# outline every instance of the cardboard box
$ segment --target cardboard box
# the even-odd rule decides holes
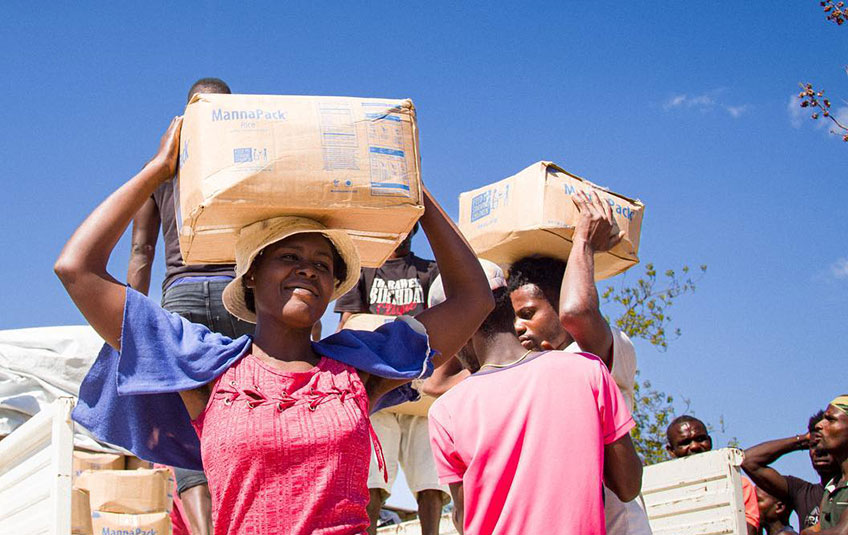
[[[177,213],[182,255],[186,263],[231,263],[234,258],[234,243],[238,230],[251,223],[278,215],[297,215],[313,218],[330,227],[348,229],[358,247],[364,266],[378,267],[407,235],[421,214],[420,161],[415,108],[410,100],[331,97],[196,94],[187,107],[182,128]]]
[[[395,321],[395,317],[386,315],[363,313],[355,313],[350,316],[344,325],[344,329],[371,331],[373,331],[385,324]]]
[[[621,242],[610,251],[595,255],[595,278],[599,280],[614,276],[638,263],[638,252],[644,205],[640,202],[612,192],[564,170],[551,162],[541,161],[530,166],[515,175],[495,183],[460,195],[459,227],[478,255],[506,267],[519,259],[532,254],[539,254],[567,260],[571,247],[571,241],[579,213],[570,195],[593,188],[612,208],[616,222],[625,235]]]
[[[125,459],[125,469],[128,470],[149,469],[153,469],[154,467],[153,463],[139,459],[139,458],[134,456],[128,455]]]
[[[122,470],[125,466],[124,456],[119,454],[97,453],[89,452],[78,450],[74,450],[73,455],[72,472],[75,478],[79,476],[82,472],[90,470]]]
[[[358,313],[350,316],[344,327],[346,329],[374,331],[380,326],[395,320],[395,317],[376,314]],[[421,393],[421,397],[418,401],[403,403],[383,410],[387,412],[419,416],[427,416],[430,407],[436,398]]]
[[[140,470],[116,470],[88,471],[79,476],[76,486],[88,492],[90,509],[102,512],[139,514],[170,511],[172,502],[170,474],[168,469]]]
[[[169,513],[162,512],[138,515],[93,511],[91,516],[93,532],[98,535],[171,535],[172,529]]]
[[[71,533],[74,535],[92,535],[91,514],[88,493],[79,489],[73,489],[71,496],[72,511],[71,520]]]
[[[428,417],[429,408],[430,408],[436,399],[437,398],[424,394],[420,394],[420,399],[416,401],[407,402],[384,409],[386,412],[407,415]]]

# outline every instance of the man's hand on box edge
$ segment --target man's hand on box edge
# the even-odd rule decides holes
[[[574,242],[582,241],[588,244],[594,252],[603,252],[611,249],[620,242],[624,235],[624,231],[620,230],[613,214],[611,206],[601,198],[597,192],[593,191],[588,193],[584,191],[579,191],[571,197],[580,214],[574,233]]]

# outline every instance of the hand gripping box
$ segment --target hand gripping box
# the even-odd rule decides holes
[[[459,227],[478,256],[506,266],[528,255],[539,254],[567,260],[571,249],[572,237],[580,213],[571,198],[574,193],[591,189],[599,193],[603,200],[610,204],[617,224],[625,233],[624,238],[611,251],[595,254],[595,276],[598,281],[618,274],[638,263],[638,250],[644,205],[638,200],[629,199],[567,172],[551,162],[541,161],[530,166],[515,175],[490,185],[460,194]]]
[[[85,472],[78,478],[77,485],[88,493],[90,510],[100,512],[141,514],[170,511],[172,503],[170,473],[167,469],[107,470]]]
[[[177,210],[181,252],[186,263],[228,263],[234,261],[234,242],[239,229],[251,223],[278,215],[297,215],[313,218],[330,227],[347,229],[358,247],[364,266],[378,267],[406,236],[422,213],[420,162],[415,108],[410,100],[333,97],[196,94],[186,108],[181,134]]]

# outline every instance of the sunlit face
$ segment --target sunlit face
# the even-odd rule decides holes
[[[320,319],[329,303],[335,286],[333,267],[334,263],[333,249],[328,239],[319,234],[308,233],[295,235],[270,245],[258,256],[246,277],[246,285],[254,289],[255,304],[258,322],[278,321],[290,326],[300,328],[310,328]]]
[[[815,471],[821,476],[827,477],[828,479],[840,471],[839,465],[834,458],[825,448],[821,446],[821,436],[817,433],[811,434],[811,443],[809,453],[811,463]]]
[[[680,458],[699,453],[710,451],[712,448],[712,442],[711,438],[703,424],[699,422],[684,421],[670,430],[669,435],[669,443],[666,449],[676,458]]]
[[[510,296],[515,314],[515,330],[521,343],[526,349],[539,350],[543,349],[542,342],[547,342],[551,348],[558,349],[568,340],[568,334],[562,326],[557,311],[546,298],[541,290],[535,284],[526,284],[513,291]]]
[[[816,431],[821,436],[820,443],[821,447],[826,451],[832,454],[839,454],[848,451],[848,414],[837,408],[829,404],[823,418],[816,426]]]

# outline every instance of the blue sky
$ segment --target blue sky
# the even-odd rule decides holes
[[[816,0],[777,3],[595,2],[420,4],[381,3],[283,2],[110,5],[32,9],[27,3],[6,3],[0,29],[0,95],[4,124],[0,134],[3,184],[7,200],[0,214],[0,329],[83,322],[52,273],[52,264],[65,240],[87,213],[150,158],[171,116],[181,113],[189,85],[200,76],[218,76],[228,81],[236,92],[412,98],[418,108],[424,180],[455,218],[459,193],[510,175],[538,160],[552,160],[570,171],[646,203],[640,256],[662,270],[688,264],[710,266],[694,295],[681,298],[671,314],[683,333],[664,354],[637,342],[641,373],[663,391],[689,399],[696,413],[715,424],[723,416],[727,431],[717,441],[736,435],[744,445],[801,432],[809,415],[848,388],[842,366],[848,353],[848,266],[845,163],[848,146],[800,112],[793,97],[801,80],[826,88],[839,112],[848,117],[848,79],[844,70],[848,29],[826,22]],[[813,477],[804,454],[792,454],[777,467],[805,477]],[[125,278],[128,243],[122,242],[112,260],[113,275]],[[327,314],[324,330],[334,329],[336,320]],[[427,246],[418,236],[415,249],[426,254]],[[153,286],[162,280],[160,259]]]

